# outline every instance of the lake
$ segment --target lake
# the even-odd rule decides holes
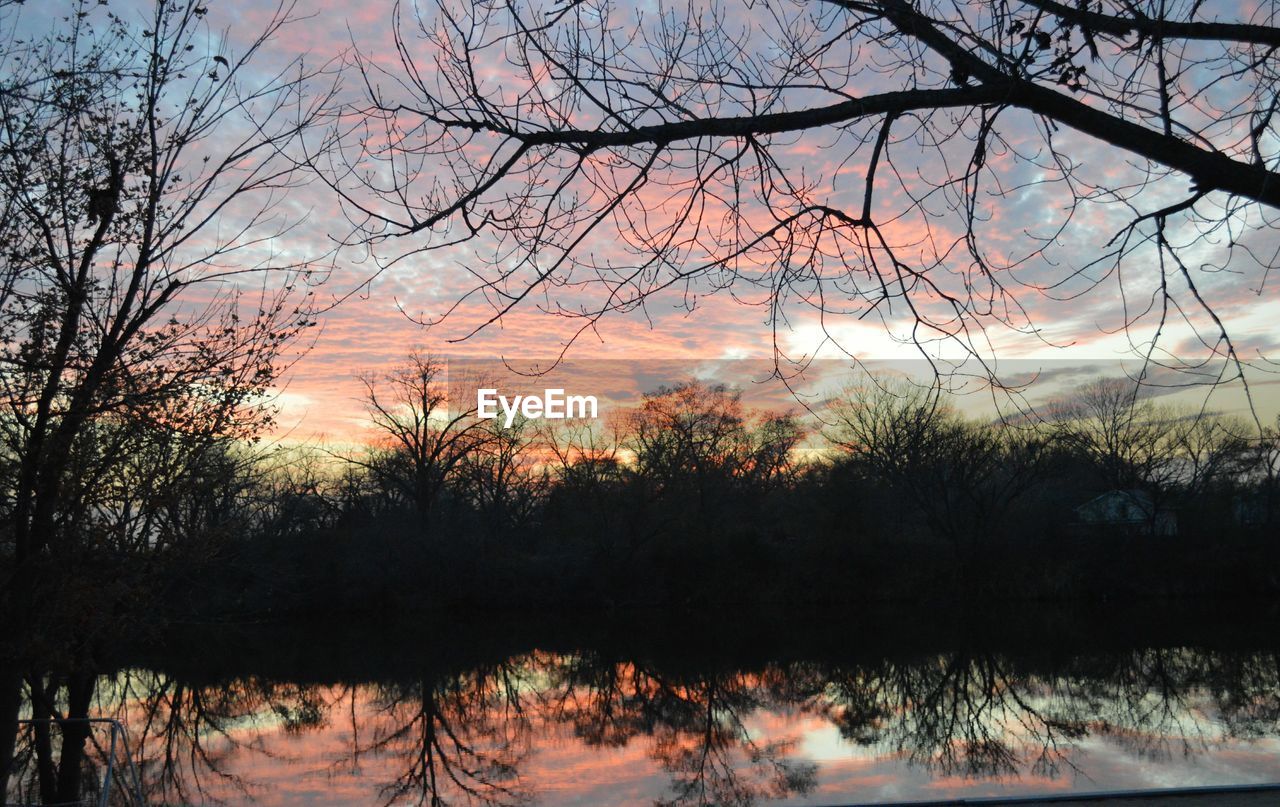
[[[113,717],[125,725],[148,800],[167,803],[354,804],[822,804],[1269,782],[1280,779],[1280,652],[1276,614],[1255,605],[1191,609],[1099,609],[1085,613],[1022,605],[975,615],[937,606],[885,613],[635,613],[590,618],[569,614],[534,617],[438,615],[418,620],[183,628],[118,652],[117,664],[98,672],[91,714]],[[10,794],[35,801],[35,761],[28,761]],[[96,728],[93,777],[100,777],[105,735]]]

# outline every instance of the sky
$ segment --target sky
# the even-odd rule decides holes
[[[374,257],[359,248],[339,251],[325,283],[313,290],[323,306],[307,352],[296,359],[275,389],[279,436],[293,440],[359,440],[366,425],[360,376],[385,372],[416,348],[450,359],[500,359],[525,368],[564,352],[574,321],[538,310],[566,300],[570,305],[600,290],[564,290],[563,299],[535,296],[499,321],[468,335],[492,310],[473,295],[440,324],[422,326],[461,299],[499,245],[482,239],[410,255],[381,270],[378,263],[433,243],[426,234],[381,243]],[[720,361],[719,380],[750,386],[732,360],[768,360],[778,352],[795,359],[822,359],[823,374],[852,363],[919,360],[901,310],[850,308],[846,314],[822,315],[797,295],[783,322],[771,323],[759,289],[741,283],[716,293],[696,285],[653,296],[641,310],[607,316],[576,338],[565,354],[571,363],[663,361],[674,382]],[[1123,313],[1150,301],[1154,255],[1136,252],[1121,275],[1088,265],[1128,218],[1124,209],[1087,205],[1071,214],[1071,227],[1053,241],[1051,253],[1013,270],[1026,283],[1072,276],[1077,279],[1043,293],[1024,288],[1018,296],[1036,330],[1030,335],[996,327],[983,334],[983,350],[1000,361],[1001,377],[1058,379],[1057,386],[1039,387],[1039,398],[1051,397],[1086,377],[1136,371],[1134,344],[1143,345],[1154,324],[1149,317],[1126,334]],[[1255,211],[1227,217],[1233,232],[1213,233],[1186,250],[1201,292],[1228,328],[1241,358],[1254,362],[1255,405],[1267,420],[1276,416],[1274,369],[1265,359],[1280,359],[1280,294],[1272,276],[1280,230]],[[304,3],[259,65],[263,71],[303,54],[311,66],[357,52],[388,72],[376,78],[380,90],[396,95],[392,4],[325,1]],[[981,234],[993,251],[1015,260],[1029,233],[1049,232],[1068,215],[1054,185],[1042,183],[1045,168],[1032,154],[1041,137],[1033,120],[1010,115],[1001,129],[1006,147],[987,158],[1010,192],[982,209]],[[779,169],[810,184],[813,197],[848,205],[862,193],[862,163],[852,159],[849,139],[861,133],[824,131],[778,140]],[[300,223],[274,248],[291,255],[319,254],[350,234],[347,215],[324,182],[292,190],[285,206]],[[904,205],[904,193],[926,182],[948,150],[927,155],[922,145],[907,137],[891,145],[898,182],[882,177],[877,182],[877,212],[891,218]],[[233,54],[276,8],[274,2],[228,0],[209,4],[210,44]],[[1068,129],[1054,137],[1086,178],[1120,187],[1138,174],[1124,156]],[[928,204],[937,221],[903,217],[887,229],[903,246],[916,244],[926,222],[944,246],[958,237],[944,197]],[[1191,327],[1175,323],[1164,329],[1162,345],[1182,359],[1207,356]],[[37,32],[67,3],[47,3],[16,11],[19,27]],[[1134,201],[1143,210],[1185,191],[1185,181],[1173,176]],[[597,260],[626,260],[621,237],[605,233],[588,244]],[[521,87],[518,68],[487,61],[482,72],[499,87]],[[1206,15],[1235,19],[1250,13],[1250,5],[1206,4]],[[771,24],[757,9],[719,22],[748,29]],[[348,71],[341,97],[355,105],[366,98],[359,77]],[[1238,412],[1248,405],[1237,392],[1216,397],[1209,407]],[[849,91],[878,88],[884,77],[858,73]],[[966,259],[952,252],[941,270],[954,283]],[[414,193],[424,193],[427,180],[448,174],[428,160]],[[1192,322],[1212,344],[1214,324],[1188,307]],[[1211,115],[1212,100],[1180,112],[1188,121]],[[431,46],[407,28],[415,57],[428,55]],[[1080,273],[1097,284],[1077,297]],[[952,347],[936,348],[943,358],[957,358]],[[644,3],[620,8],[653,11]],[[131,4],[112,3],[127,15]],[[1204,389],[1178,393],[1189,399]],[[922,362],[910,372],[928,371]]]

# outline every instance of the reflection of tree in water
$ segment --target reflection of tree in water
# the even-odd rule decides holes
[[[904,661],[882,660],[859,664],[799,662],[748,667],[709,664],[661,665],[585,653],[572,655],[528,654],[497,663],[425,670],[414,680],[313,687],[249,676],[199,685],[165,673],[127,671],[99,678],[91,712],[118,718],[128,726],[150,800],[183,803],[244,800],[255,794],[255,783],[238,778],[232,755],[254,753],[287,765],[273,736],[350,725],[349,749],[330,769],[331,777],[358,776],[365,754],[390,761],[394,773],[375,784],[385,803],[504,805],[532,801],[535,793],[519,774],[539,741],[569,731],[591,748],[620,748],[638,740],[671,781],[664,804],[742,805],[809,792],[816,786],[817,767],[797,757],[796,738],[753,730],[753,719],[787,713],[819,717],[834,724],[846,739],[942,774],[981,778],[1082,773],[1072,762],[1081,739],[1101,737],[1143,760],[1198,754],[1233,741],[1280,736],[1280,654],[1146,649],[1084,655],[1056,665],[1004,654],[950,653]],[[50,708],[66,710],[66,695],[53,677],[43,679]],[[18,758],[34,756],[22,746]]]
[[[1038,681],[1018,675],[1005,660],[995,656],[947,654],[906,665],[886,661],[876,665],[832,672],[829,715],[846,738],[865,746],[880,745],[944,775],[961,775],[973,778],[1001,778],[1014,776],[1026,765],[1034,775],[1054,777],[1070,764],[1071,741],[1082,736],[1083,727],[1069,716],[1055,710],[1052,703],[1041,704],[1043,693]]]
[[[1152,649],[1076,659],[1064,669],[1037,669],[1000,654],[947,654],[904,665],[888,661],[863,667],[833,669],[829,699],[823,711],[847,739],[866,746],[880,746],[939,773],[974,778],[1014,777],[1025,771],[1037,777],[1055,778],[1065,771],[1085,774],[1071,759],[1080,740],[1092,736],[1108,738],[1129,753],[1146,760],[1168,760],[1178,753],[1187,757],[1222,745],[1223,741],[1276,735],[1280,730],[1280,670],[1274,654],[1223,654],[1185,649]]]
[[[1079,675],[1078,687],[1090,696],[1084,707],[1092,711],[1095,733],[1113,738],[1121,747],[1144,760],[1159,761],[1188,756],[1222,745],[1223,741],[1274,735],[1280,723],[1280,678],[1275,654],[1219,654],[1181,648],[1134,650],[1095,661],[1096,668]]]
[[[620,747],[639,735],[652,738],[650,754],[672,778],[673,797],[659,804],[749,805],[763,799],[810,793],[816,782],[816,766],[809,762],[788,759],[796,743],[791,738],[760,742],[745,723],[749,716],[764,709],[786,708],[788,704],[776,700],[764,677],[741,672],[667,674],[641,664],[613,662],[590,656],[567,657],[553,679],[557,683],[556,712],[589,745]]]
[[[352,760],[369,753],[391,756],[399,762],[400,773],[380,790],[387,804],[408,801],[429,805],[466,804],[519,804],[531,799],[520,784],[518,766],[530,748],[530,719],[528,699],[537,697],[530,676],[536,668],[523,658],[497,664],[442,674],[424,673],[417,681],[376,684],[373,688],[376,711],[362,731],[372,737],[365,745],[353,740]]]
[[[10,708],[17,706],[20,715],[23,695],[33,722],[20,730],[17,723],[7,723],[0,760],[5,764],[0,781],[5,784],[0,790],[0,802],[6,802],[13,784],[18,803],[33,803],[38,796],[41,803],[51,804],[75,801],[86,792],[97,798],[95,783],[106,756],[96,746],[91,726],[83,720],[88,717],[94,690],[94,677],[81,668],[65,673],[29,674],[22,678],[11,674],[3,676],[18,694],[18,700],[9,700]],[[11,777],[10,761],[28,769]]]
[[[219,803],[233,792],[235,801],[250,797],[253,784],[230,772],[228,762],[234,753],[245,751],[276,758],[264,740],[277,732],[296,733],[324,728],[329,707],[320,688],[251,677],[201,685],[159,672],[125,671],[98,681],[103,713],[116,718],[128,727],[149,803]]]
[[[1209,684],[1215,701],[1219,706],[1222,720],[1230,737],[1249,740],[1276,736],[1280,721],[1280,653],[1235,654],[1209,657],[1214,669]]]

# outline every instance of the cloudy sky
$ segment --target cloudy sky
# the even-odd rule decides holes
[[[384,269],[379,264],[434,244],[429,233],[379,243],[373,256],[357,248],[338,253],[335,269],[317,295],[326,300],[343,300],[321,316],[312,350],[293,366],[279,393],[282,429],[295,437],[349,437],[364,423],[357,375],[389,368],[415,346],[448,357],[503,358],[517,364],[560,354],[580,323],[542,312],[600,290],[565,290],[562,298],[536,294],[501,320],[462,340],[493,312],[481,297],[469,297],[442,323],[427,329],[414,320],[434,319],[464,296],[501,246],[483,239],[408,255]],[[724,359],[768,359],[777,349],[793,358],[882,360],[918,358],[903,310],[834,304],[826,315],[797,297],[775,322],[759,288],[744,284],[715,293],[696,282],[650,298],[642,309],[606,317],[576,337],[567,354],[572,361],[661,359],[686,361],[691,369]],[[1010,270],[1028,286],[1018,290],[1034,334],[993,327],[982,337],[988,354],[1009,361],[1001,370],[1016,376],[1044,368],[1046,377],[1069,379],[1092,373],[1114,374],[1147,340],[1155,322],[1147,316],[1126,332],[1125,317],[1149,305],[1155,283],[1155,252],[1139,250],[1127,257],[1123,273],[1088,264],[1133,214],[1123,205],[1084,205],[1071,214],[1068,228],[1051,242],[1049,251]],[[1277,229],[1255,210],[1228,217],[1229,227],[1193,241],[1193,224],[1174,232],[1190,244],[1184,252],[1205,298],[1230,331],[1240,356],[1266,370],[1265,356],[1280,360],[1280,295],[1268,269],[1276,264]],[[979,233],[992,254],[1014,263],[1028,250],[1026,235],[1052,234],[1068,217],[1059,184],[1045,182],[1044,162],[1036,151],[1045,136],[1030,118],[1002,117],[1003,148],[988,156],[1005,196],[981,195]],[[373,76],[380,89],[399,99],[391,3],[322,1],[299,6],[299,21],[286,27],[259,66],[263,71],[303,53],[313,66],[355,51],[387,73]],[[877,177],[876,213],[886,218],[891,239],[926,260],[944,259],[937,272],[962,272],[967,258],[948,249],[962,236],[943,193],[927,204],[932,238],[922,247],[925,216],[898,215],[916,192],[968,146],[961,138],[955,155],[905,136],[890,144],[893,171]],[[808,184],[813,199],[850,206],[861,198],[866,151],[853,143],[868,130],[849,129],[780,137],[771,147],[779,170]],[[317,181],[289,196],[287,209],[303,220],[278,247],[294,255],[317,254],[351,234],[348,217],[329,188]],[[1142,176],[1124,155],[1063,129],[1053,139],[1087,181],[1119,187]],[[277,7],[271,2],[224,0],[210,3],[210,45],[235,55]],[[1192,359],[1209,356],[1200,339],[1215,343],[1214,324],[1187,305],[1189,321],[1168,324],[1161,341],[1169,355]],[[1186,180],[1172,176],[1133,200],[1136,209],[1147,210],[1186,191]],[[47,28],[62,2],[15,11],[21,28],[33,32]],[[628,260],[616,234],[596,233],[588,244],[596,261]],[[717,24],[764,30],[777,22],[757,5]],[[495,62],[484,65],[485,81],[521,85],[520,68]],[[856,95],[884,87],[885,75],[857,73],[847,89]],[[352,105],[366,102],[360,77],[349,70],[342,95]],[[415,57],[428,61],[431,47],[405,23],[406,42]],[[1253,8],[1220,2],[1205,15],[1241,19]],[[448,174],[428,161],[414,193],[425,193],[430,179]],[[1215,108],[1208,102],[1180,113],[1198,123]],[[1217,408],[1239,409],[1244,403],[1238,396],[1215,402]],[[1189,69],[1183,79],[1191,89],[1204,78]],[[1275,387],[1261,371],[1256,379],[1260,392]],[[845,63],[873,57],[848,50]],[[1074,278],[1043,292],[1030,287]],[[643,4],[623,12],[655,10]],[[111,4],[128,16],[128,4]],[[437,18],[423,5],[429,23]]]

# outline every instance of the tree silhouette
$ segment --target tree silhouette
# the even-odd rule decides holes
[[[325,71],[305,68],[300,60],[271,67],[270,42],[292,16],[288,3],[277,8],[255,39],[239,46],[227,31],[215,36],[205,4],[157,1],[129,20],[100,3],[71,2],[46,36],[19,38],[14,7],[0,6],[7,45],[0,60],[0,477],[0,551],[7,560],[0,575],[0,605],[8,624],[33,630],[70,661],[63,676],[28,675],[35,717],[53,719],[63,739],[60,770],[41,779],[44,799],[66,802],[80,798],[79,764],[88,735],[86,718],[95,670],[93,645],[124,627],[124,608],[157,583],[157,558],[229,515],[227,441],[254,437],[271,420],[265,397],[310,323],[312,262],[282,250],[277,241],[298,223],[279,204],[304,178],[287,154],[317,120],[330,95],[311,91]],[[55,707],[64,690],[66,709]]]
[[[461,465],[471,453],[479,451],[488,438],[473,402],[451,401],[445,378],[445,366],[442,360],[414,350],[403,364],[380,377],[365,376],[366,402],[372,424],[383,442],[366,461],[353,460],[372,474],[383,490],[394,494],[414,509],[424,527],[429,523],[433,509],[447,484],[455,482]]]
[[[15,580],[32,581],[36,564],[66,572],[76,556],[97,550],[84,527],[101,509],[84,505],[88,485],[128,463],[132,440],[144,431],[182,435],[192,448],[183,456],[198,462],[219,439],[253,437],[270,419],[264,396],[311,319],[309,295],[303,295],[314,265],[280,250],[277,240],[298,223],[278,209],[284,196],[304,179],[286,153],[316,121],[329,96],[310,89],[324,74],[296,62],[265,69],[272,38],[290,21],[290,7],[281,6],[257,38],[237,48],[232,37],[213,37],[206,7],[196,2],[157,2],[136,23],[90,2],[73,3],[48,35],[6,53],[0,74],[0,207],[0,451],[4,456],[4,536],[13,546]],[[157,543],[148,535],[112,550],[154,549]]]
[[[477,329],[526,304],[575,320],[569,341],[610,313],[638,309],[653,295],[670,291],[692,310],[705,294],[722,292],[760,308],[775,329],[808,315],[842,348],[857,353],[831,324],[878,318],[936,362],[943,343],[954,361],[992,357],[990,337],[1010,330],[1045,340],[1033,310],[1037,302],[1071,300],[1104,283],[1124,304],[1115,324],[1129,329],[1132,347],[1152,362],[1186,366],[1159,346],[1176,324],[1193,328],[1187,355],[1242,360],[1215,303],[1213,273],[1229,266],[1256,289],[1274,262],[1275,211],[1280,205],[1275,88],[1280,37],[1274,2],[1228,12],[1221,21],[1197,2],[1103,0],[1083,5],[1034,0],[995,4],[957,0],[715,0],[654,13],[614,0],[527,4],[441,0],[416,17],[395,13],[398,65],[361,57],[370,104],[328,181],[341,193],[360,240],[388,249],[387,258],[472,240],[486,265],[468,264],[490,309]],[[363,159],[384,170],[349,170]]]
[[[912,506],[923,515],[931,531],[952,541],[956,550],[970,558],[977,542],[998,532],[1014,504],[1042,479],[1045,440],[1029,430],[969,422],[924,388],[902,379],[881,378],[864,385],[851,387],[830,403],[827,438],[845,454],[841,461],[854,465],[864,479],[906,495]]]

